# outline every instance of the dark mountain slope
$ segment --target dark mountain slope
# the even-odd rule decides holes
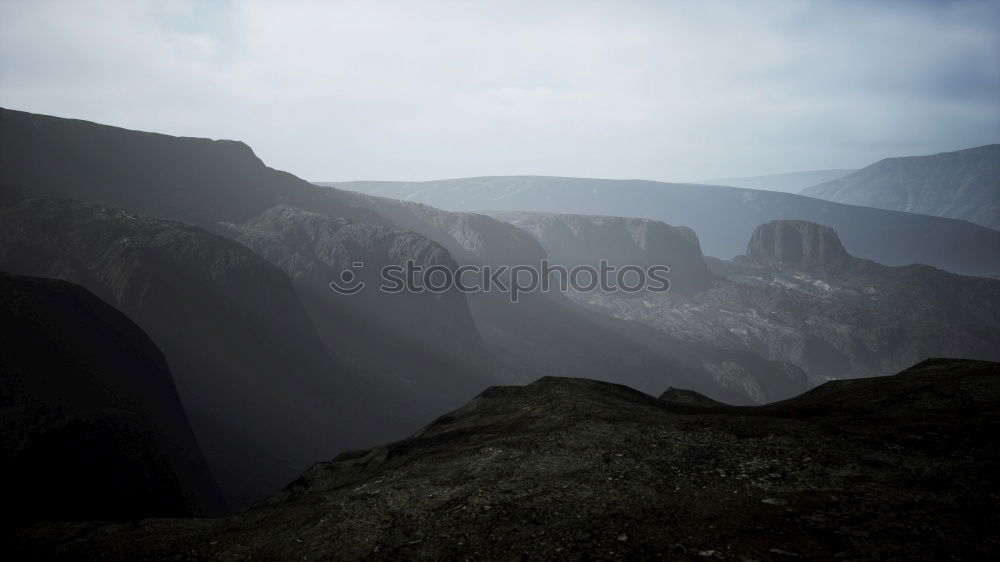
[[[831,381],[797,397],[760,408],[761,412],[806,419],[854,420],[847,423],[867,425],[919,413],[924,417],[921,423],[931,424],[960,410],[997,414],[1000,407],[996,376],[1000,375],[1000,364],[993,362],[932,358],[923,361],[893,377]]]
[[[372,409],[385,408],[407,428],[402,435],[442,412],[457,406],[488,385],[500,382],[497,366],[484,350],[462,295],[399,294],[391,298],[376,298],[377,281],[364,296],[339,298],[327,285],[340,277],[343,267],[362,262],[369,281],[378,275],[379,266],[413,259],[417,264],[428,265],[427,259],[451,260],[433,242],[393,227],[374,211],[357,205],[341,191],[315,186],[290,174],[266,167],[244,143],[168,136],[9,110],[0,111],[0,181],[35,194],[107,203],[149,216],[192,223],[253,248],[290,275],[296,292],[315,324],[320,340],[333,358],[353,371],[365,370],[365,378],[384,394],[385,403]],[[290,336],[274,335],[272,346],[296,345],[283,340]],[[414,412],[407,411],[404,403],[419,404],[421,396],[429,399]],[[321,361],[311,371],[324,369]]]
[[[648,218],[694,228],[705,254],[727,258],[742,253],[747,240],[757,225],[777,219],[800,219],[830,226],[837,230],[846,247],[853,255],[891,265],[921,263],[962,274],[979,275],[1000,273],[1000,232],[958,220],[840,204],[792,194],[705,185],[664,183],[638,180],[612,180],[527,176],[504,176],[421,182],[354,182],[325,185],[387,197],[406,199],[454,211],[525,211]]]
[[[1000,143],[974,148],[926,156],[891,158],[885,159],[843,177],[804,189],[801,194],[835,202],[960,219],[995,229],[1000,229]]]
[[[219,222],[241,223],[278,204],[294,205],[336,216],[378,224],[386,224],[378,216],[337,199],[336,192],[318,189],[290,174],[269,168],[243,142],[174,136],[129,130],[85,121],[53,117],[0,108],[0,184],[14,185],[33,193],[43,193],[81,200],[100,202],[137,211],[146,215],[193,223],[212,229]]]
[[[7,489],[3,498],[7,525],[42,519],[136,519],[153,516],[222,515],[224,503],[204,461],[162,354],[148,337],[126,317],[79,286],[57,280],[0,275],[0,463]]]
[[[495,387],[404,441],[364,451],[352,451],[315,466],[273,498],[244,513],[218,520],[150,520],[137,525],[41,524],[20,536],[21,553],[69,558],[158,559],[172,557],[216,560],[238,558],[438,559],[665,558],[688,560],[721,559],[992,559],[1000,550],[994,527],[1000,516],[996,475],[1000,462],[994,435],[1000,428],[1000,364],[936,359],[894,377],[836,383],[783,403],[760,408],[680,407],[617,385],[585,380],[546,378],[526,387]]]
[[[379,402],[370,404],[372,421],[385,416],[413,428],[467,400],[487,386],[504,380],[501,368],[487,350],[473,322],[465,296],[454,289],[441,293],[380,293],[382,266],[401,265],[410,260],[421,267],[442,266],[454,271],[456,264],[445,248],[420,234],[388,227],[356,223],[292,207],[277,206],[236,227],[235,238],[288,273],[329,352],[363,374],[364,384],[379,391]],[[361,255],[363,267],[355,270],[356,280],[368,284],[364,291],[351,295],[337,295],[329,286],[330,281],[340,279],[341,272],[349,269]]]
[[[19,274],[61,278],[78,283],[126,314],[158,343],[167,359],[179,393],[206,458],[231,505],[238,508],[274,490],[313,459],[339,447],[392,435],[373,423],[361,429],[347,426],[367,395],[355,372],[330,359],[286,274],[243,246],[192,225],[154,219],[136,213],[92,203],[24,197],[13,190],[4,190],[0,210],[0,268]]]

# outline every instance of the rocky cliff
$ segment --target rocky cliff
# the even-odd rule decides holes
[[[766,265],[807,270],[837,271],[845,267],[851,260],[834,229],[814,223],[795,220],[777,220],[758,226],[754,231],[747,246],[745,256],[750,262],[760,265]]]
[[[710,287],[714,277],[707,269],[697,236],[691,228],[670,225],[660,221],[646,219],[585,215],[566,215],[542,213],[506,212],[491,215],[532,234],[544,248],[552,262],[568,266],[583,265],[595,266],[602,260],[619,267],[630,265],[645,267],[653,265],[665,265],[670,267],[671,290],[687,293],[696,292]]]

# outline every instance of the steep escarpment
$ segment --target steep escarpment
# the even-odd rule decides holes
[[[205,462],[162,353],[138,326],[80,286],[57,280],[0,274],[0,403],[0,460],[8,486],[4,499],[6,524],[23,524],[40,519],[89,520],[125,520],[156,516],[222,515],[226,508]]]
[[[358,383],[357,374],[329,357],[286,274],[244,246],[191,225],[150,218],[130,211],[91,203],[30,197],[5,189],[0,207],[0,268],[12,273],[59,278],[77,283],[120,310],[143,329],[163,351],[203,453],[232,507],[245,505],[281,485],[296,469],[327,450],[386,434],[346,429],[364,386]]]
[[[617,267],[632,265],[643,267],[665,265],[671,267],[670,276],[671,290],[687,293],[696,292],[710,287],[714,277],[707,269],[697,236],[691,228],[673,226],[656,220],[601,216],[506,212],[491,215],[532,234],[545,249],[550,259],[555,263],[568,266],[585,265],[597,266],[602,259]]]
[[[273,498],[241,514],[218,520],[150,520],[134,525],[40,524],[17,537],[18,554],[50,557],[223,559],[247,555],[272,559],[310,558],[383,559],[526,558],[721,559],[845,558],[863,560],[932,558],[993,559],[1000,548],[991,524],[1000,514],[995,500],[1000,459],[994,444],[1000,408],[1000,365],[936,359],[893,377],[833,383],[787,402],[759,408],[735,408],[699,401],[697,406],[655,399],[623,386],[578,379],[545,378],[525,387],[494,387],[405,440],[362,451],[350,451],[312,467]]]

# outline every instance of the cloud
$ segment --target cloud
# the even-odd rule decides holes
[[[703,3],[611,2],[278,2],[267,0],[227,3],[0,1],[0,105],[176,134],[239,138],[250,143],[267,163],[310,179],[424,179],[471,175],[527,173],[676,180],[863,165],[886,156],[935,152],[999,141],[1000,131],[1000,5],[995,2],[810,2]]]

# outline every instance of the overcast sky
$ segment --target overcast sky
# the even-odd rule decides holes
[[[887,156],[924,154],[1000,142],[1000,2],[752,2],[505,1],[297,2],[271,0],[231,2],[111,2],[0,0],[0,106],[179,135],[242,139],[268,164],[310,180],[423,179],[502,174],[539,174],[677,181],[819,169],[860,167]]]

